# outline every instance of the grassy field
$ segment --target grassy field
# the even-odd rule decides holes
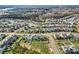
[[[36,50],[40,53],[43,54],[49,54],[50,52],[48,44],[44,44],[38,43],[38,44],[34,42],[33,44],[32,42],[32,45],[31,49]]]

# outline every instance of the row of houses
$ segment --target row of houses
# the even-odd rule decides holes
[[[52,32],[73,32],[75,30],[71,28],[67,28],[55,27],[51,27],[49,28],[39,28],[41,29],[37,28],[31,28],[24,31],[26,31],[30,33],[34,33],[32,32],[36,33],[40,33],[49,32],[47,33]]]
[[[61,46],[62,50],[63,48],[64,53],[69,54],[79,54],[79,49],[76,47],[71,45],[69,46]]]
[[[38,44],[41,43],[45,43],[43,44],[49,43],[49,41],[48,37],[47,37],[43,35],[24,35],[24,36],[27,40],[31,40],[30,41],[29,45],[30,43],[31,45],[33,40],[40,41],[42,42],[39,42],[40,43],[37,42],[36,43],[39,43]]]
[[[6,48],[12,44],[18,37],[15,35],[12,36],[12,37],[4,39],[2,42],[4,43],[0,44],[0,51],[4,50]]]
[[[0,41],[4,39],[6,36],[7,35],[1,34],[0,35]]]
[[[60,34],[55,34],[57,40],[58,38],[59,40],[62,39],[69,39],[74,38],[75,39],[79,39],[79,35],[75,35],[67,34],[62,34],[58,33]]]
[[[11,19],[12,20],[8,19],[10,20],[6,19],[0,19],[1,24],[0,25],[0,32],[13,32],[17,30],[22,27],[28,25],[26,23],[20,20],[19,21],[17,20],[15,21]],[[9,24],[10,22],[12,24]],[[5,23],[6,23],[8,24],[4,24]],[[3,20],[5,21],[2,21]],[[8,22],[9,22],[9,23],[8,23]]]

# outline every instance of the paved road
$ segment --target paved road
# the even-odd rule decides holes
[[[29,34],[25,33],[27,34],[21,33],[17,33],[13,32],[11,33],[0,33],[1,34],[12,35],[43,35],[50,34],[48,35],[59,33],[67,33],[67,34],[71,32],[58,32],[46,33],[33,33]]]
[[[56,43],[54,39],[51,35],[47,35],[49,36],[49,44],[51,47],[54,53],[55,54],[59,54],[59,51],[56,45]]]

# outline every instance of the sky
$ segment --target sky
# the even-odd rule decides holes
[[[79,5],[79,0],[0,0],[0,5]]]

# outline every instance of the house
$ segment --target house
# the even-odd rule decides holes
[[[4,40],[2,39],[6,36],[4,34],[0,34],[0,40]]]
[[[37,40],[46,41],[50,40],[48,38],[42,35],[34,35],[32,38],[32,40]]]
[[[15,41],[18,37],[15,35],[14,35],[6,41],[5,42],[4,44],[7,45],[9,45]]]
[[[69,45],[71,46],[61,46],[62,50],[63,48],[64,53],[69,54],[79,54],[79,52],[78,48],[74,47],[76,46]]]
[[[75,39],[79,39],[79,35],[75,35],[74,37]]]
[[[56,34],[55,35],[57,39],[62,39],[63,38],[62,34],[58,33]]]
[[[27,38],[26,39],[30,40],[32,37],[32,35],[23,35]]]
[[[74,35],[62,34],[57,34],[55,35],[57,39],[69,39],[74,38]]]

